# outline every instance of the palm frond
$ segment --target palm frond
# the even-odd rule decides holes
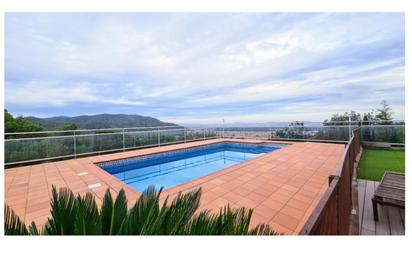
[[[75,231],[76,235],[97,235],[101,234],[101,224],[98,208],[93,195],[88,191],[84,197],[78,196],[76,200],[77,204],[77,209],[75,225]]]
[[[198,190],[189,192],[184,194],[180,192],[173,200],[169,207],[165,209],[165,214],[164,223],[162,227],[163,233],[171,235],[176,234],[180,234],[184,233],[184,229],[191,219],[199,206],[201,194],[201,189],[199,188]]]
[[[154,234],[159,230],[155,229],[159,227],[158,221],[159,209],[159,200],[162,189],[160,189],[158,193],[154,186],[149,186],[142,194],[128,213],[126,218],[123,224],[121,229],[123,234],[134,235],[145,235]]]
[[[185,234],[210,235],[244,235],[248,234],[248,230],[253,210],[244,208],[233,209],[228,205],[222,208],[221,208],[218,214],[212,214],[208,211],[203,211],[191,219],[185,230]]]
[[[5,205],[4,220],[5,218],[4,225],[4,229],[5,235],[28,235],[28,231],[25,224],[24,223],[15,213],[8,205]]]
[[[66,188],[60,188],[58,193],[55,186],[52,187],[51,212],[52,217],[48,219],[48,221],[45,226],[45,233],[53,235],[75,235],[75,224],[77,209],[76,199],[73,193],[70,189]]]
[[[217,215],[213,214],[211,214],[210,210],[204,210],[199,213],[193,216],[189,223],[185,226],[183,234],[188,235],[216,235],[219,230],[217,224],[217,219],[218,219]]]
[[[260,224],[249,230],[253,210],[246,208],[233,209],[228,205],[221,209],[216,215],[207,210],[195,214],[199,206],[201,195],[201,189],[187,193],[179,193],[169,205],[167,196],[160,208],[160,196],[162,189],[158,191],[153,185],[147,188],[128,212],[125,191],[121,189],[114,202],[109,189],[105,193],[100,211],[92,194],[88,193],[82,198],[79,194],[76,198],[68,188],[62,188],[58,191],[52,186],[51,215],[43,229],[39,230],[34,222],[27,228],[21,220],[9,206],[5,206],[5,235],[38,235],[42,234],[49,235],[84,235],[97,234],[112,235],[116,234],[133,235],[275,235],[279,234],[266,224]]]
[[[102,224],[102,234],[107,235],[111,233],[112,222],[113,210],[113,200],[109,189],[108,188],[104,196],[100,212],[100,217]]]
[[[127,214],[127,201],[125,193],[123,189],[120,190],[114,203],[109,189],[108,189],[105,194],[100,214],[100,218],[102,223],[102,233],[106,235],[113,235],[118,233]]]
[[[278,235],[280,234],[269,226],[270,225],[264,224],[258,224],[257,226],[251,229],[248,233],[248,235]]]
[[[42,231],[39,231],[34,221],[33,223],[32,221],[31,226],[30,224],[28,231],[29,229],[29,234],[32,235],[41,235],[42,233]]]
[[[248,232],[248,230],[253,212],[253,210],[249,208],[242,207],[235,210],[233,214],[234,216],[234,234],[237,235],[246,235]]]

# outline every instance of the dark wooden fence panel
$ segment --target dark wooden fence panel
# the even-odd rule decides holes
[[[352,178],[354,171],[354,166],[357,154],[360,152],[360,128],[353,130],[352,136],[345,149],[344,155],[339,166],[335,176],[330,181],[329,187],[315,209],[302,229],[300,233],[302,235],[347,235],[349,231],[351,217],[352,201]]]
[[[339,213],[338,222],[338,234],[348,234],[349,230],[351,210],[352,200],[351,187],[351,174],[350,161],[351,159],[349,153],[345,159],[341,175],[339,176],[339,180],[337,188],[338,195],[337,199],[338,203],[338,215]]]

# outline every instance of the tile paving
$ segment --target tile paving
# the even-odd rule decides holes
[[[213,212],[228,204],[232,207],[247,207],[254,208],[254,213],[252,217],[252,226],[262,222],[270,224],[274,229],[285,234],[298,234],[328,186],[328,176],[336,173],[337,168],[344,151],[344,145],[338,144],[303,142],[288,142],[286,147],[258,157],[163,191],[161,197],[163,201],[168,195],[172,197],[181,191],[186,192],[202,186],[202,198],[199,209],[209,209]],[[95,195],[97,203],[101,204],[102,197],[108,187],[114,196],[120,189],[124,189],[128,198],[129,208],[139,196],[139,192],[122,182],[95,165],[94,163],[125,158],[226,141],[232,141],[256,143],[264,142],[259,140],[231,139],[214,139],[208,140],[129,151],[40,164],[6,169],[5,174],[5,201],[27,224],[33,221],[41,225],[45,223],[50,214],[49,206],[51,186],[71,188],[74,193],[83,195],[87,192],[91,192]]]

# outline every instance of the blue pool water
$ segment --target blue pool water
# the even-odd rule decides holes
[[[250,159],[281,148],[283,145],[272,145],[233,143],[219,143],[209,145],[190,148],[163,153],[108,162],[97,164],[102,168],[119,179],[141,192],[145,190],[149,185],[153,185],[159,189],[162,187],[166,189],[192,180],[245,161]]]

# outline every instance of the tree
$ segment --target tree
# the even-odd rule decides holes
[[[303,128],[304,124],[304,121],[296,121],[292,122],[288,125],[292,127],[298,126],[302,126]]]
[[[393,114],[392,109],[387,102],[384,100],[381,102],[382,108],[378,108],[369,112],[363,113],[362,116],[354,111],[349,112],[351,113],[345,112],[343,115],[339,114],[334,114],[330,120],[325,120],[323,125],[333,125],[331,126],[348,125],[341,122],[333,122],[336,121],[348,121],[350,116],[352,121],[358,121],[362,121],[362,125],[372,125],[377,123],[383,125],[387,125],[394,124],[392,116]],[[382,127],[364,126],[361,131],[362,135],[361,136],[363,141],[389,142],[396,143],[402,143],[404,140],[403,128],[399,127]],[[335,137],[334,132],[330,131],[331,138],[338,138],[338,136]],[[404,125],[404,122],[397,122],[396,124],[400,125]],[[319,132],[319,137],[324,135]],[[352,125],[356,125],[353,122]]]
[[[15,132],[16,130],[16,124],[15,120],[11,114],[5,108],[5,131],[6,133]]]
[[[249,228],[253,210],[244,208],[232,209],[228,206],[220,210],[219,214],[211,214],[209,210],[204,210],[196,213],[200,203],[201,189],[183,194],[179,193],[169,204],[167,197],[161,205],[159,198],[162,190],[158,191],[152,186],[146,189],[129,211],[127,207],[127,199],[123,189],[119,191],[117,198],[113,199],[109,190],[105,193],[100,210],[97,206],[94,196],[88,191],[84,197],[79,195],[75,197],[72,191],[66,188],[62,188],[58,191],[52,186],[51,215],[44,227],[40,231],[34,221],[28,228],[9,206],[5,206],[5,223],[4,230],[6,235],[117,235],[276,235],[277,233],[265,224],[260,224],[253,228]]]
[[[337,114],[339,113],[333,114],[329,121],[327,118],[324,122],[324,125],[346,125],[341,121],[349,121],[349,117],[352,122],[355,121],[390,121],[393,119],[392,116],[393,114],[392,109],[389,105],[384,99],[381,103],[382,107],[383,108],[378,108],[369,112],[363,113],[363,115],[360,114],[355,111],[351,110],[350,113],[346,112],[343,114]],[[389,123],[383,123],[386,124],[391,124],[391,122],[387,122]],[[374,111],[376,111],[376,115],[375,113]]]
[[[62,131],[73,130],[77,130],[78,128],[75,124],[71,123],[72,124],[67,124],[61,127],[60,130]]]
[[[361,121],[361,115],[355,111],[353,110],[349,111],[351,112],[346,112],[343,114],[337,114],[339,113],[333,114],[334,115],[330,118],[330,122],[327,118],[324,122],[324,125],[348,125],[344,123],[349,121]]]
[[[390,121],[393,119],[392,116],[393,114],[392,109],[386,101],[387,100],[384,100],[381,102],[382,108],[378,108],[376,109],[377,113],[375,116],[376,119],[384,121]],[[390,122],[389,122],[385,124],[390,124]]]
[[[365,113],[364,112],[362,120],[365,121],[375,121],[376,119],[375,115],[373,111]]]
[[[37,124],[31,122],[25,119],[21,116],[14,118],[5,108],[5,133],[22,132],[30,132],[43,131],[43,127]]]

